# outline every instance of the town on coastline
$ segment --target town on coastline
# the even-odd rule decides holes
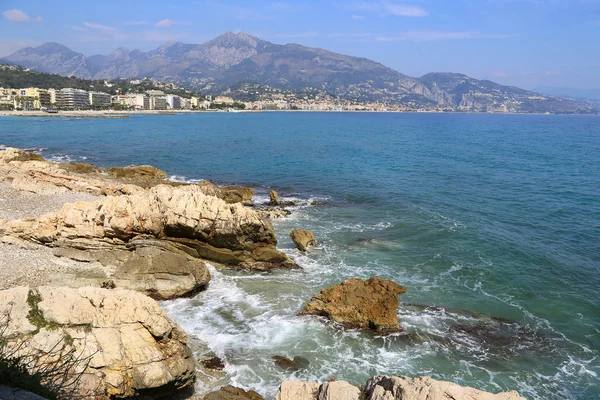
[[[200,111],[204,110],[227,111],[237,110],[260,111],[266,110],[281,111],[359,111],[454,112],[474,111],[468,108],[443,107],[409,102],[405,104],[344,99],[326,92],[320,89],[308,87],[301,90],[292,90],[276,88],[265,85],[246,83],[233,88],[228,88],[219,95],[208,94],[204,95],[170,82],[161,81],[150,78],[138,79],[123,79],[115,81],[81,81],[87,89],[79,87],[64,87],[65,82],[57,82],[55,87],[51,87],[57,75],[41,73],[17,66],[7,65],[0,65],[0,70],[6,73],[23,74],[27,77],[38,77],[38,86],[10,87],[0,80],[0,111],[32,111],[37,110],[53,112],[62,111],[96,110],[127,111]],[[510,112],[504,106],[485,111],[503,113]],[[94,84],[103,90],[94,90]],[[27,79],[23,82],[34,82]]]

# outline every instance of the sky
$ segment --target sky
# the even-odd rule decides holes
[[[418,77],[429,72],[460,72],[479,79],[488,79],[504,84],[530,89],[540,86],[551,86],[600,89],[600,0],[374,0],[370,1],[338,0],[255,0],[251,1],[231,0],[127,0],[77,1],[73,0],[27,1],[0,0],[0,58],[26,46],[35,46],[52,41],[60,43],[86,55],[107,54],[119,47],[136,48],[146,51],[156,48],[168,41],[181,41],[187,43],[203,43],[227,31],[246,32],[277,44],[295,43],[374,60],[405,74]]]

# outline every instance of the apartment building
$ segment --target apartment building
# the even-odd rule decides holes
[[[89,92],[82,90],[70,88],[66,88],[56,91],[56,104],[57,108],[65,110],[78,110],[89,109],[91,104],[90,99]]]

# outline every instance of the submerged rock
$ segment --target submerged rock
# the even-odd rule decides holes
[[[304,252],[307,250],[308,246],[314,246],[316,243],[315,238],[313,233],[309,231],[300,229],[295,229],[290,233],[290,237],[294,243],[297,249]]]
[[[240,388],[235,387],[228,385],[218,390],[204,396],[204,400],[263,400],[265,399],[256,392],[252,390],[246,391]]]
[[[411,378],[403,376],[377,376],[370,379],[365,386],[365,398],[368,400],[445,400],[449,399],[460,400],[526,400],[514,391],[493,394],[481,391],[470,387],[464,387],[450,382],[438,381],[429,377],[423,377]]]
[[[296,356],[292,359],[282,356],[277,355],[272,357],[276,365],[281,368],[290,371],[296,371],[309,368],[310,363],[305,357]]]
[[[219,357],[215,356],[200,361],[203,367],[211,370],[217,371],[222,371],[225,367],[224,363],[223,362]]]
[[[398,319],[397,312],[399,305],[398,295],[406,293],[406,288],[392,281],[382,279],[376,276],[366,280],[356,278],[348,279],[339,284],[323,290],[308,302],[301,314],[306,315],[316,315],[323,316],[342,325],[347,328],[353,328],[370,329],[380,333],[396,332],[401,330]]]
[[[5,319],[2,334],[6,349],[13,349],[17,357],[22,357],[31,374],[51,367],[57,372],[42,382],[50,386],[62,383],[69,392],[62,395],[73,397],[102,399],[132,397],[142,393],[149,398],[172,397],[180,390],[192,386],[195,379],[195,362],[191,351],[187,345],[187,336],[179,326],[172,322],[154,300],[139,293],[123,290],[110,290],[95,288],[73,288],[41,286],[35,289],[20,287],[0,291],[0,316],[10,315],[10,319]]]

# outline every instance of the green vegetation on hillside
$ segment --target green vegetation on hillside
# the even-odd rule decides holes
[[[165,84],[149,79],[142,80],[137,83],[130,83],[136,80],[121,79],[108,82],[103,80],[89,80],[72,77],[66,77],[55,74],[44,73],[25,69],[21,67],[0,65],[0,87],[9,88],[24,88],[33,87],[43,89],[56,89],[71,88],[109,93],[110,95],[133,93],[142,93],[148,90],[161,90],[168,94],[173,94],[188,98],[192,96],[203,98],[203,96],[199,93],[169,84]]]

